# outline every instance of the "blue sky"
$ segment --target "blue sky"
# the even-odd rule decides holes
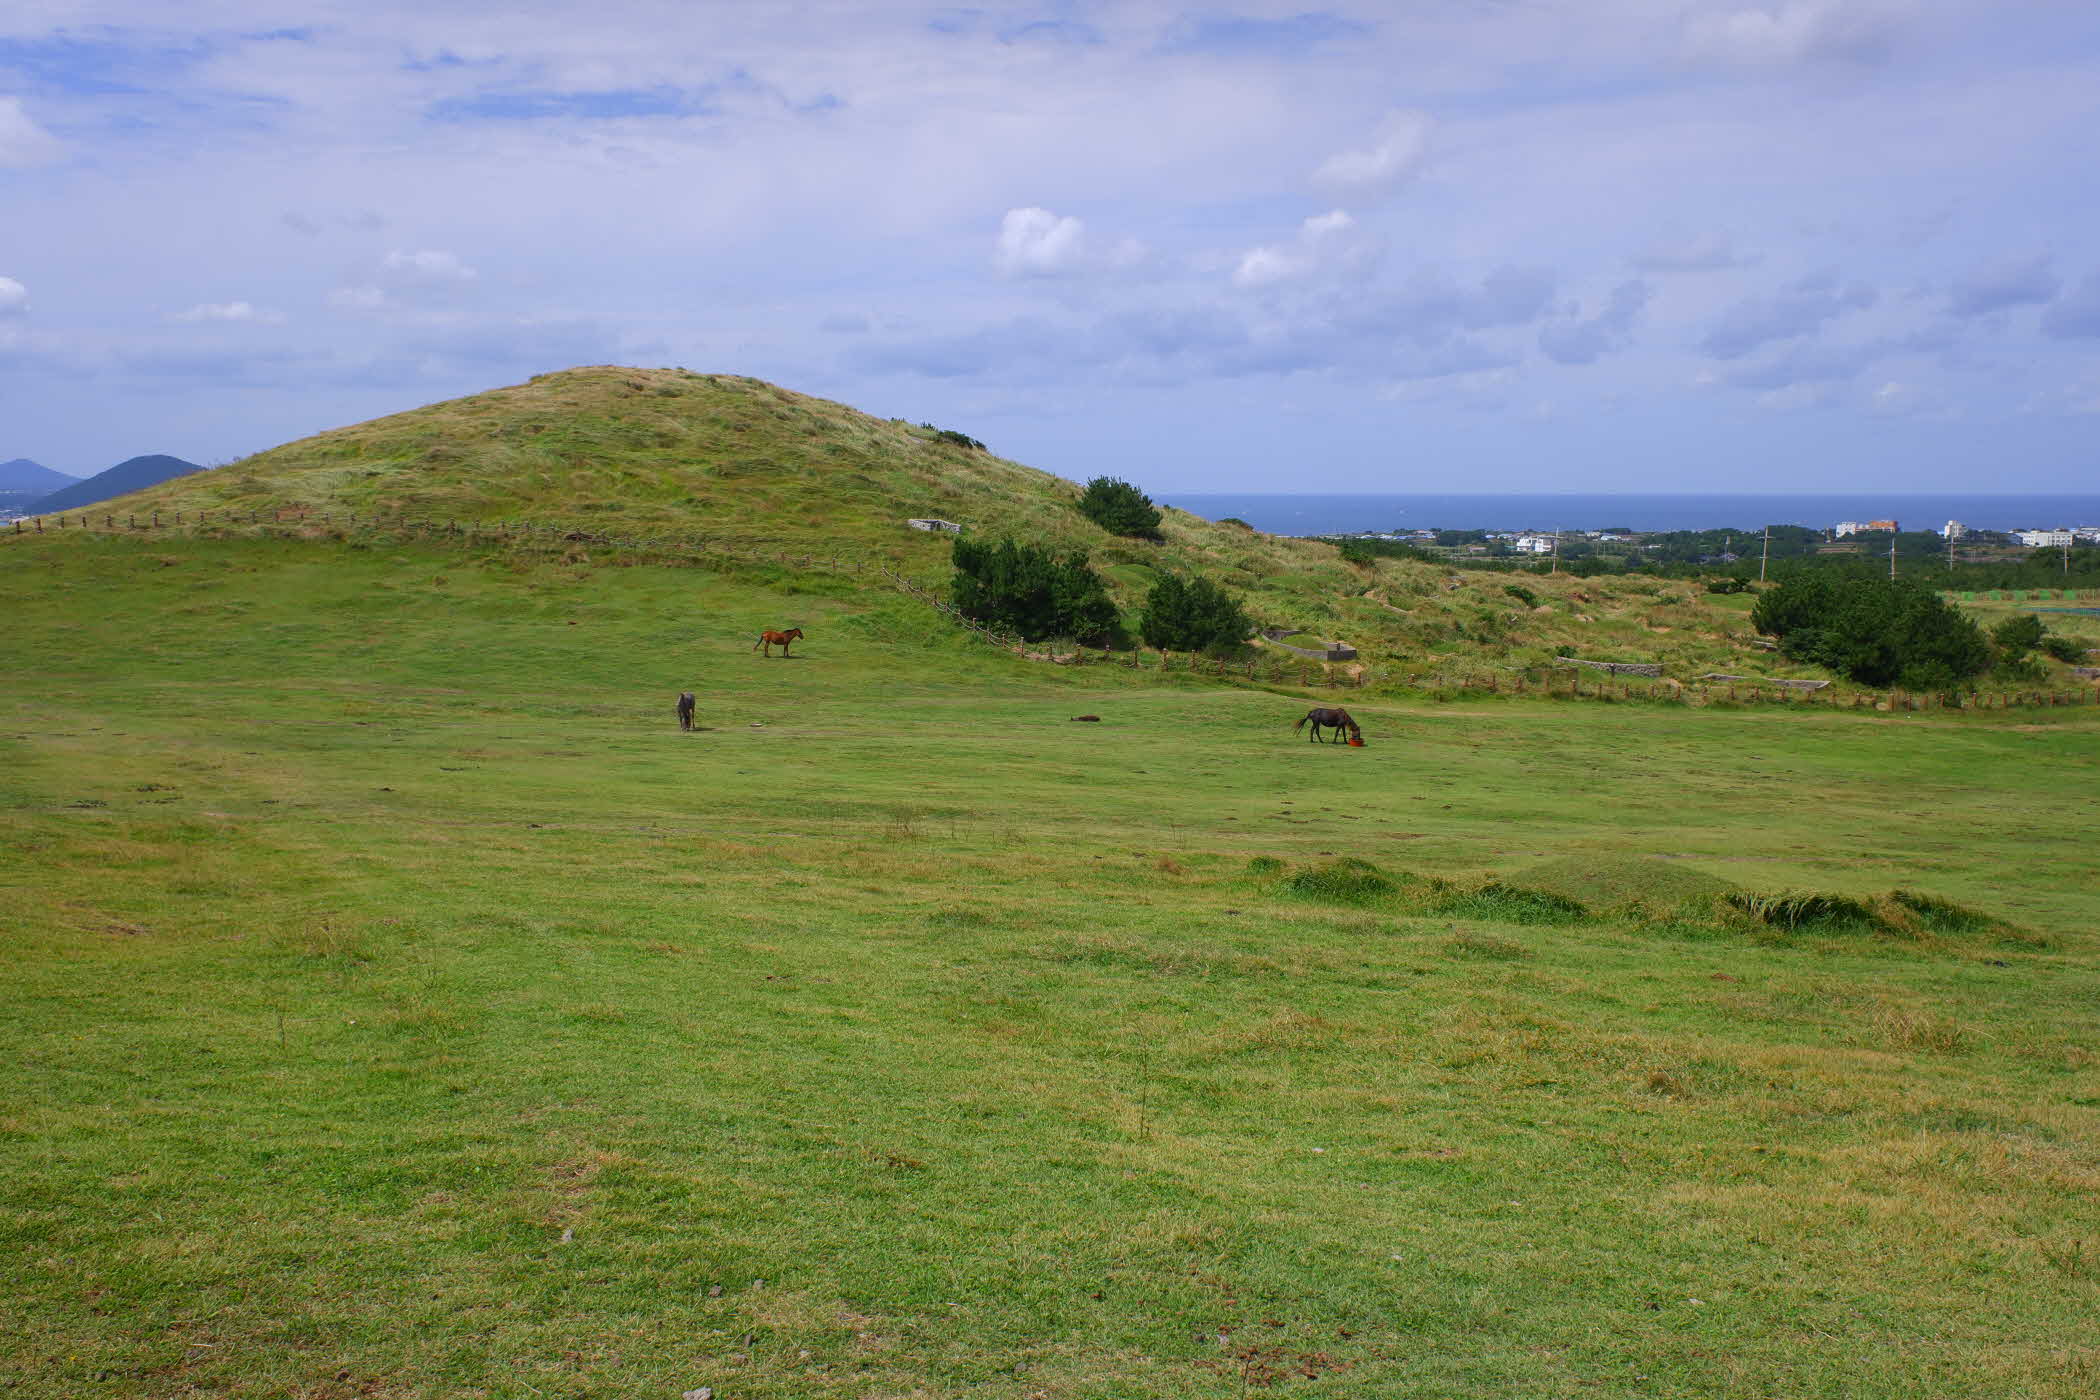
[[[690,0],[272,3],[255,0],[41,0],[0,14],[0,452],[85,475],[141,452],[219,463],[299,435],[583,363],[669,364],[757,375],[871,410],[964,429],[1004,454],[1074,478],[1112,472],[1158,491],[2100,491],[2100,6],[2075,0],[1435,0],[1369,5],[694,3]]]

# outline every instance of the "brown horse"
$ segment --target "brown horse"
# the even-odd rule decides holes
[[[692,731],[693,721],[696,698],[692,692],[682,692],[677,700],[676,711],[681,731]]]
[[[776,644],[782,647],[784,657],[790,655],[788,647],[793,640],[801,639],[804,634],[800,628],[791,628],[784,631],[763,631],[752,649],[764,649],[764,654],[770,657],[770,647]]]
[[[1328,742],[1320,739],[1321,729],[1326,728],[1336,730],[1338,743],[1340,734],[1346,731],[1349,737],[1347,741],[1357,746],[1362,746],[1361,729],[1345,709],[1316,707],[1312,709],[1294,725],[1294,732],[1304,728],[1309,722],[1312,726],[1309,741],[1318,742]]]

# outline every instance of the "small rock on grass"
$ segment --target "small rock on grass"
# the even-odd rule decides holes
[[[680,1400],[713,1400],[714,1392],[711,1387],[700,1387],[683,1392]]]

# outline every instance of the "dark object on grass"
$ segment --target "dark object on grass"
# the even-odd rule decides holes
[[[1314,707],[1294,725],[1294,732],[1303,729],[1309,722],[1312,726],[1309,742],[1328,742],[1320,738],[1322,728],[1335,729],[1337,743],[1345,731],[1352,746],[1363,746],[1361,729],[1345,709]]]
[[[693,727],[693,720],[695,704],[695,695],[691,692],[681,692],[677,703],[676,711],[681,731],[690,731]]]
[[[1073,717],[1072,722],[1100,722],[1101,717],[1097,715],[1087,714]]]
[[[800,628],[791,628],[784,631],[763,631],[752,649],[764,647],[766,656],[770,657],[770,647],[777,644],[782,647],[784,657],[790,655],[788,648],[792,640],[801,639],[804,634]]]

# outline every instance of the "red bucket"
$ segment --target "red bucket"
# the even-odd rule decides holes
[[[1355,747],[1364,747],[1364,740],[1360,736],[1353,737],[1348,740],[1349,745]]]

